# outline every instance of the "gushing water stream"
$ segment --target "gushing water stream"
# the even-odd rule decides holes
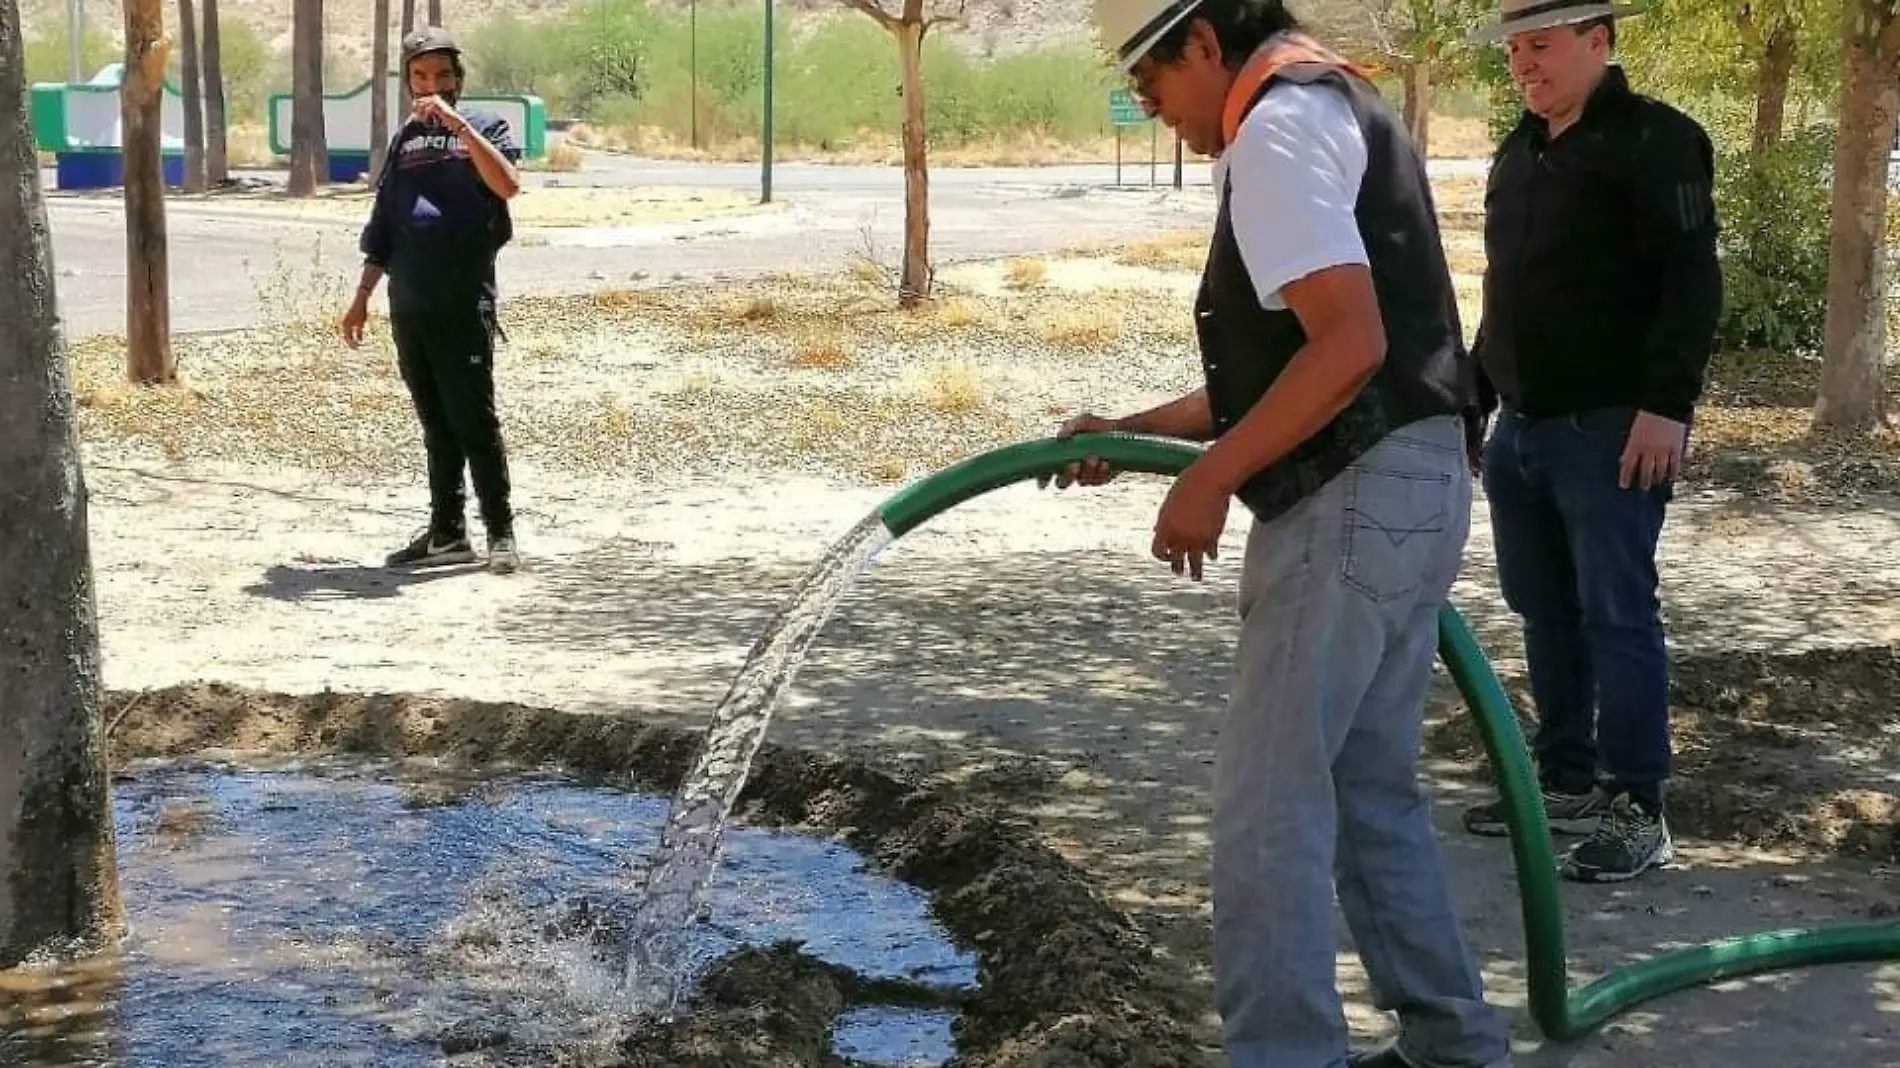
[[[674,797],[631,924],[625,980],[635,1011],[672,1017],[685,980],[682,963],[690,925],[704,907],[727,817],[744,786],[775,709],[829,616],[855,580],[894,538],[878,513],[871,514],[835,543],[803,578],[790,599],[757,640],[711,720],[692,765]]]

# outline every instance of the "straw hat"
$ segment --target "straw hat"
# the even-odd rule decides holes
[[[1601,0],[1502,0],[1498,20],[1478,27],[1468,35],[1473,42],[1498,41],[1509,35],[1567,25],[1573,25],[1608,18],[1620,18],[1640,13],[1644,8],[1640,2],[1605,2]]]
[[[1200,5],[1203,0],[1094,0],[1093,15],[1102,46],[1115,55],[1118,69],[1124,74],[1130,71],[1164,35],[1189,17]]]

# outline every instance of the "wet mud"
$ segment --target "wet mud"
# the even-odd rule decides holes
[[[1128,917],[1104,903],[1081,871],[1041,843],[1033,825],[962,792],[904,782],[861,763],[766,744],[733,816],[751,825],[794,827],[835,834],[887,874],[928,892],[937,921],[980,960],[975,990],[941,990],[918,984],[871,981],[785,946],[740,951],[715,963],[699,983],[688,1011],[673,1025],[636,1028],[607,1056],[527,1048],[470,1021],[443,1039],[458,1064],[572,1063],[627,1068],[849,1065],[832,1053],[829,1035],[839,1016],[858,1004],[957,1008],[955,1068],[1188,1068],[1204,1061],[1189,1035],[1180,967],[1162,959]],[[291,696],[208,684],[107,695],[113,761],[225,751],[257,755],[328,754],[437,758],[489,771],[558,769],[583,781],[594,776],[641,791],[671,791],[688,769],[697,735],[629,720],[518,705],[395,695],[319,694]]]

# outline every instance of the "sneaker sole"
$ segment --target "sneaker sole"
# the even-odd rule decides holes
[[[1547,820],[1547,824],[1553,833],[1569,836],[1586,836],[1594,833],[1600,821],[1600,817],[1572,818]],[[1466,823],[1466,829],[1472,834],[1489,837],[1508,837],[1509,827],[1502,823],[1484,823],[1476,824]]]
[[[477,562],[478,558],[475,553],[471,551],[436,555],[413,561],[387,563],[386,566],[393,569],[415,569]]]
[[[1662,846],[1631,871],[1579,868],[1570,858],[1566,858],[1561,867],[1561,872],[1565,878],[1581,883],[1618,883],[1632,880],[1652,869],[1659,869],[1674,861],[1673,841],[1665,841]]]

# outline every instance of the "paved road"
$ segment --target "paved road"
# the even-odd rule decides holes
[[[901,244],[902,172],[894,167],[781,164],[774,168],[774,195],[782,210],[694,224],[601,230],[550,230],[523,237],[503,253],[500,268],[506,293],[580,292],[614,284],[739,277],[789,269],[832,269],[866,253],[895,264]],[[1161,167],[1159,186],[1149,187],[1145,167],[1126,169],[1118,188],[1112,164],[1037,168],[942,168],[932,173],[932,247],[938,262],[1042,252],[1084,242],[1207,225],[1213,204],[1206,163],[1185,167],[1185,190],[1171,189],[1171,167]],[[354,277],[357,222],[307,221],[265,214],[259,208],[173,201],[168,207],[173,327],[180,332],[240,328],[258,317],[259,291],[284,274]],[[61,309],[71,336],[122,329],[125,277],[123,215],[117,196],[52,194],[48,197]],[[757,190],[759,165],[661,162],[590,153],[580,173],[530,173],[530,185],[673,186]],[[1437,161],[1434,168],[1459,173],[1483,161]],[[248,176],[279,183],[283,172],[253,172]]]

